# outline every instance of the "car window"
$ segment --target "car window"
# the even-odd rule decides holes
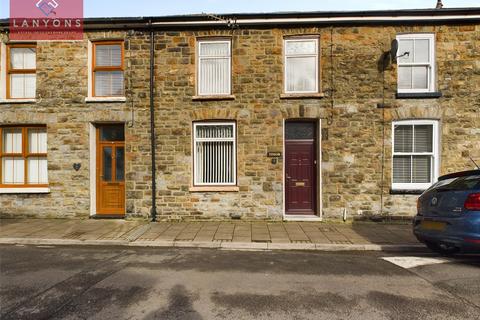
[[[468,190],[479,189],[480,187],[480,175],[475,175],[471,176],[462,177],[455,179],[448,184],[444,184],[436,187],[437,189],[452,190]],[[449,180],[444,180],[447,181]]]
[[[435,184],[434,183],[433,187],[436,188],[448,185],[452,183],[454,181],[458,179],[459,178],[452,178],[450,179],[439,181]]]

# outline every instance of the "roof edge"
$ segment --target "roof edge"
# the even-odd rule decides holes
[[[431,20],[438,20],[445,21],[466,19],[467,20],[480,20],[480,7],[468,7],[462,8],[420,9],[384,10],[360,11],[326,11],[292,12],[250,13],[238,13],[214,14],[227,20],[235,20],[239,24],[245,24],[247,25],[252,23],[261,25],[278,24],[290,24],[321,21],[341,21],[345,23],[361,24],[370,21],[389,21],[394,20],[398,22],[407,21],[420,21],[427,17]],[[136,26],[144,24],[162,24],[166,26],[178,26],[189,27],[196,26],[217,25],[222,23],[222,21],[216,21],[206,14],[190,14],[188,15],[154,16],[134,17],[102,17],[84,18],[84,25],[93,27],[97,26],[106,28],[112,25],[121,25],[125,27],[132,25]],[[0,19],[0,27],[8,29],[9,25],[9,19]]]

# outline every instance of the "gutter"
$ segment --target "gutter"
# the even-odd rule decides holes
[[[480,21],[480,7],[472,7],[470,8],[453,8],[406,10],[360,11],[287,12],[265,13],[248,13],[228,14],[220,15],[226,19],[236,19],[237,24],[244,26],[272,26],[314,24],[323,24],[327,25],[338,24],[358,25],[371,24],[384,24],[417,23],[421,24],[432,23],[442,23],[463,22],[468,23]],[[137,29],[172,28],[212,27],[222,25],[223,21],[213,21],[205,14],[195,14],[191,15],[184,15],[141,17],[84,18],[84,30],[107,29],[120,29],[133,28]],[[9,19],[0,19],[0,29],[9,29]]]
[[[157,217],[156,196],[156,148],[155,125],[155,120],[154,97],[154,78],[155,56],[155,33],[153,29],[154,28],[150,28],[150,119],[151,141],[151,153],[152,175],[152,201],[151,216],[152,222],[156,222]],[[151,27],[151,20],[149,24]]]

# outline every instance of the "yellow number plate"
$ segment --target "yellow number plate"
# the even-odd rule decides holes
[[[444,231],[446,227],[446,223],[441,222],[429,221],[422,221],[421,224],[421,228],[427,230]]]

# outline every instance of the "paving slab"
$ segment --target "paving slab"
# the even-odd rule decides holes
[[[403,250],[422,247],[413,236],[410,225],[361,224],[335,224],[312,222],[270,222],[175,222],[167,222],[151,223],[139,221],[84,220],[26,219],[4,220],[0,219],[0,244],[87,245],[112,245],[129,246],[222,248],[232,250],[330,250],[336,251],[353,250]]]

